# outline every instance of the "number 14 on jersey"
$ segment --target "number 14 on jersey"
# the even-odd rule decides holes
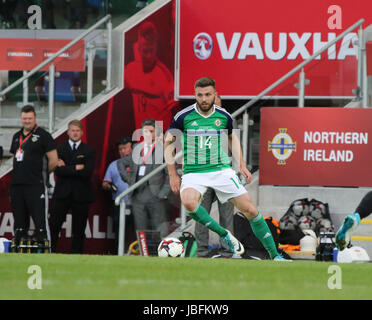
[[[212,147],[212,145],[211,136],[200,136],[198,137],[199,139],[199,145],[200,149],[207,148],[211,149]]]

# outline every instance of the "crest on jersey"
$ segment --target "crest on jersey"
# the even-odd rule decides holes
[[[39,135],[37,135],[33,134],[32,138],[30,139],[34,142],[38,141],[39,137]]]
[[[203,32],[198,34],[194,37],[193,44],[193,50],[195,55],[198,59],[205,60],[209,58],[212,52],[213,48],[213,41],[210,35],[206,33]]]
[[[218,128],[221,124],[222,123],[221,120],[217,119],[216,119],[214,123]]]
[[[297,143],[292,140],[291,136],[287,133],[287,129],[285,128],[279,128],[279,133],[275,135],[272,141],[268,141],[268,151],[272,152],[274,157],[278,160],[277,164],[280,165],[284,165],[286,164],[286,160],[290,157],[293,151],[296,151],[297,147]]]

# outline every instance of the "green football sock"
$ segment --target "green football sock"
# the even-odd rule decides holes
[[[270,230],[266,222],[260,213],[255,217],[249,220],[250,224],[255,235],[260,241],[269,254],[271,259],[272,259],[278,255],[275,242],[272,235]]]
[[[227,233],[226,229],[223,228],[211,217],[203,206],[199,205],[199,207],[193,212],[191,212],[187,211],[191,218],[205,226],[209,229],[217,233],[220,237],[224,237]]]

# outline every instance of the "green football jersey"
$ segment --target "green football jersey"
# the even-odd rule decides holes
[[[182,144],[184,156],[183,163],[183,170],[184,174],[188,173],[209,172],[218,171],[226,168],[230,168],[230,161],[228,155],[228,135],[232,134],[233,122],[231,115],[223,108],[214,105],[214,111],[208,117],[201,115],[195,103],[176,114],[171,124],[169,129],[179,129],[182,133]]]

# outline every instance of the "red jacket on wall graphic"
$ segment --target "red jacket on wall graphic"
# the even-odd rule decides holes
[[[171,110],[174,105],[173,94],[174,88],[173,77],[169,69],[157,58],[157,32],[154,25],[150,22],[144,22],[139,27],[137,43],[134,46],[135,60],[129,63],[125,67],[125,87],[131,90],[133,100],[133,104],[136,128],[140,128],[142,121],[149,118],[159,121],[163,120],[163,128],[166,130],[170,124],[172,118],[172,114]]]

